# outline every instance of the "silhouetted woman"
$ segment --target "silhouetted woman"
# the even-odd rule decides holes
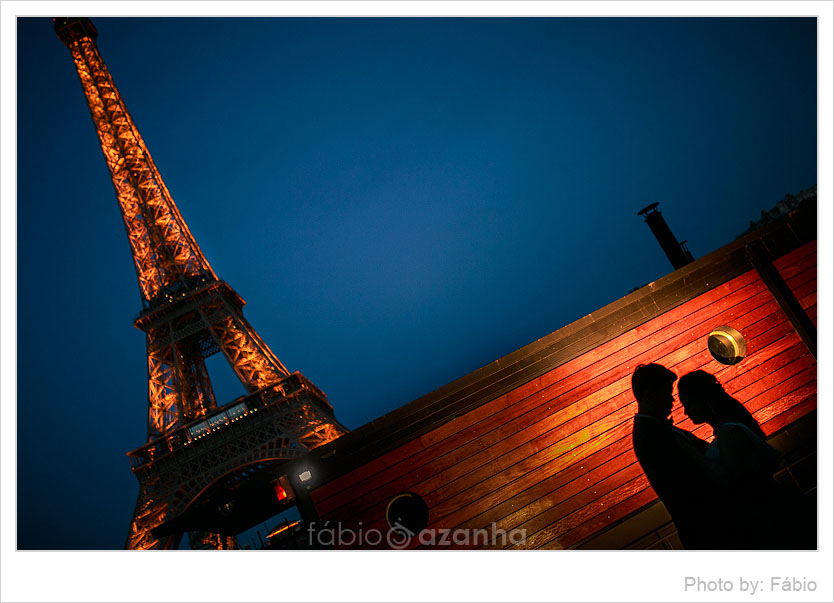
[[[802,548],[790,526],[793,505],[789,503],[772,476],[781,462],[781,454],[765,441],[765,435],[756,421],[741,403],[728,394],[714,376],[703,371],[695,371],[681,377],[678,383],[679,397],[686,413],[695,424],[708,423],[713,429],[714,439],[707,449],[707,457],[720,463],[731,475],[735,483],[725,508],[737,524],[738,532],[732,538],[737,541],[731,548],[746,549],[769,549]]]

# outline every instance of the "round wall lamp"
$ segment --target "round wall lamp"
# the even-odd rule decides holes
[[[711,331],[708,337],[708,348],[713,358],[720,363],[727,365],[733,365],[742,361],[747,353],[747,346],[744,338],[740,332],[729,326],[724,325],[716,328]]]

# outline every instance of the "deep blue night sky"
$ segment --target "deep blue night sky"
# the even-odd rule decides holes
[[[340,421],[352,429],[495,360],[668,273],[672,268],[637,211],[655,200],[675,234],[697,258],[731,241],[784,196],[816,185],[816,23],[814,19],[299,19],[98,18],[99,48],[178,206],[216,272],[247,300],[246,316],[287,367],[302,372],[327,393]],[[18,20],[18,548],[47,549],[122,548],[139,488],[123,453],[145,443],[147,412],[145,339],[131,321],[140,308],[138,289],[116,198],[69,52],[57,38],[48,18]],[[220,403],[243,391],[219,354],[209,361]]]

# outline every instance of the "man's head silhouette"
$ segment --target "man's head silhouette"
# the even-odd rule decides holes
[[[653,364],[640,365],[636,368],[632,376],[632,388],[634,396],[638,403],[638,412],[663,419],[667,418],[671,412],[673,404],[673,385],[677,377],[674,372],[661,365],[652,363]]]

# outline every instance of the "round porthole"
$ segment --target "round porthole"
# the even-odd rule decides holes
[[[733,328],[728,326],[721,326],[712,330],[708,337],[708,348],[713,358],[720,363],[727,365],[733,365],[743,360],[747,353],[747,347],[744,338],[740,332]]]
[[[428,524],[429,513],[427,505],[419,495],[407,492],[393,497],[389,502],[386,509],[386,519],[389,527],[393,530],[406,536],[414,536],[423,530]]]

